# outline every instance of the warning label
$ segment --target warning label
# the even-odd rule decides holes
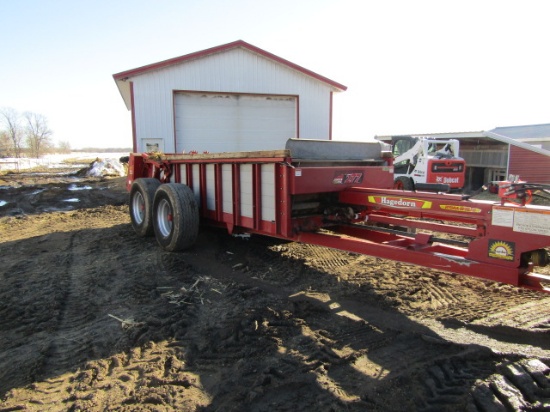
[[[515,210],[514,217],[513,230],[517,232],[541,235],[550,236],[550,212],[540,211]]]
[[[550,212],[541,210],[502,207],[494,207],[492,213],[492,224],[496,226],[508,227],[513,228],[514,232],[533,234],[546,236],[550,236]]]
[[[510,208],[498,207],[494,207],[492,211],[492,224],[498,226],[509,227],[513,227],[514,215],[514,210]]]

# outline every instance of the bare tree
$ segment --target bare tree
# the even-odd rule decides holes
[[[4,157],[8,156],[9,157],[11,153],[11,146],[12,146],[9,138],[7,132],[0,130],[0,157]]]
[[[38,158],[43,155],[45,150],[49,149],[51,145],[50,137],[52,133],[48,126],[47,118],[40,114],[29,112],[25,112],[24,117],[26,120],[26,139],[29,150],[30,156]]]
[[[15,109],[11,108],[2,108],[0,111],[0,122],[5,128],[5,132],[12,144],[15,157],[19,158],[21,154],[21,143],[23,136],[23,129],[20,115]]]

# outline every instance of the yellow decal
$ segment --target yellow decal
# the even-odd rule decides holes
[[[431,209],[432,205],[432,202],[418,199],[389,196],[368,196],[368,202],[384,206],[396,208],[423,209]]]
[[[440,208],[444,210],[454,211],[459,212],[476,213],[480,213],[482,209],[467,206],[449,205],[440,205]]]
[[[515,244],[512,242],[501,241],[493,240],[489,240],[489,246],[488,255],[493,258],[510,261],[514,261],[514,254]]]

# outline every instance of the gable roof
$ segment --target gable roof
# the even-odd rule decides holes
[[[487,131],[483,132],[484,136],[515,146],[522,148],[526,150],[534,152],[548,156],[550,156],[550,151],[542,148],[537,147],[525,142],[521,139],[516,139],[494,132],[495,128],[491,131]]]
[[[267,58],[313,78],[330,86],[338,91],[346,91],[347,87],[339,83],[325,77],[305,68],[241,40],[238,40],[233,42],[169,59],[114,74],[113,77],[125,102],[129,95],[129,88],[128,79],[156,70],[180,64],[237,48],[242,48]]]

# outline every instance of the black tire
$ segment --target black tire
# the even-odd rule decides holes
[[[157,190],[154,198],[153,207],[153,225],[156,239],[159,244],[164,250],[173,252],[187,249],[195,244],[199,230],[199,213],[198,206],[192,191],[188,186],[182,184],[172,183],[162,184]]]
[[[394,189],[403,190],[414,190],[414,184],[411,178],[401,176],[396,179],[395,180],[394,185]]]
[[[153,223],[153,216],[152,212],[153,208],[153,202],[155,193],[160,184],[159,180],[152,178],[137,178],[132,184],[130,192],[130,201],[129,208],[132,225],[137,235],[141,237],[151,236],[154,234]]]

